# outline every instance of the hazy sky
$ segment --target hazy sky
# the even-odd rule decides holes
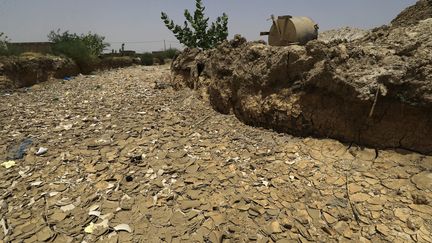
[[[0,0],[0,32],[5,32],[12,41],[22,42],[31,41],[46,41],[48,32],[55,29],[69,30],[78,33],[95,32],[105,36],[107,41],[112,43],[112,48],[118,49],[122,42],[126,42],[126,49],[143,50],[159,50],[163,48],[163,39],[167,40],[167,46],[177,47],[176,39],[164,26],[160,18],[160,12],[165,11],[175,22],[180,23],[184,22],[183,12],[185,8],[194,9],[194,0],[50,0]],[[309,16],[319,24],[321,31],[346,26],[352,26],[362,28],[370,28],[389,23],[400,11],[416,2],[415,0],[275,0],[204,0],[207,13],[212,20],[223,12],[229,14],[229,31],[231,37],[238,33],[250,40],[260,39],[259,32],[268,30],[272,22],[267,20],[271,14],[282,15]]]

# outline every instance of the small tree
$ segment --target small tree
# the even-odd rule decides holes
[[[181,43],[188,47],[195,48],[209,49],[215,47],[219,43],[227,38],[228,34],[228,17],[225,13],[209,26],[208,22],[210,18],[205,18],[204,13],[205,8],[202,3],[202,0],[196,0],[196,9],[193,16],[191,14],[186,8],[184,14],[186,20],[183,27],[176,25],[163,11],[161,14],[161,18],[168,29],[171,30],[179,41]]]
[[[61,32],[59,28],[57,31],[51,31],[48,35],[49,41],[53,42],[53,50],[54,54],[61,54],[66,56],[74,60],[79,67],[83,73],[89,73],[96,64],[100,61],[98,57],[109,44],[104,42],[105,37],[96,34],[88,33],[79,35],[75,33],[69,33],[69,31]]]
[[[57,31],[51,31],[48,35],[48,40],[55,44],[74,43],[74,44],[81,43],[87,48],[90,55],[97,56],[101,54],[106,48],[110,46],[108,43],[104,42],[105,37],[97,34],[89,32],[86,34],[77,35],[76,33],[69,33],[69,30],[62,33],[59,28]],[[77,44],[80,45],[82,44]]]
[[[8,52],[7,41],[8,43],[8,37],[2,32],[0,32],[0,55],[6,55]]]

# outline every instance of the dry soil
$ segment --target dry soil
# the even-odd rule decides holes
[[[0,96],[0,242],[257,242],[355,241],[360,242],[432,242],[432,173],[432,158],[420,154],[368,149],[327,139],[298,138],[244,125],[233,116],[217,113],[191,90],[174,91],[169,85],[169,71],[167,67],[132,67],[98,74],[94,76],[80,76],[68,81],[55,80]],[[19,160],[19,151],[27,145],[26,155]],[[49,149],[40,155],[35,154],[41,147]]]

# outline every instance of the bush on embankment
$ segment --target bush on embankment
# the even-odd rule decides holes
[[[51,31],[48,36],[48,40],[53,43],[53,50],[54,54],[59,55],[63,55],[70,58],[74,60],[80,69],[82,73],[89,73],[95,69],[93,68],[98,66],[100,61],[101,61],[98,57],[109,44],[104,41],[105,37],[91,32],[84,34],[79,35],[75,33],[70,33],[67,31],[61,33],[60,29],[56,31]]]

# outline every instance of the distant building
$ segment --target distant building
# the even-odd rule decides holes
[[[131,50],[122,50],[121,54],[124,56],[133,56],[137,53],[135,51]]]

